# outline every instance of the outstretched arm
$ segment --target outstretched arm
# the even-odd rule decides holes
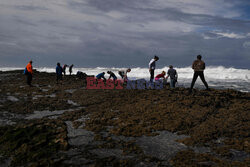
[[[106,79],[103,75],[101,78],[103,78],[104,81],[106,81]]]

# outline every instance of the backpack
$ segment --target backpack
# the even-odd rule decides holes
[[[27,75],[28,73],[27,68],[25,68],[24,73],[24,75]]]

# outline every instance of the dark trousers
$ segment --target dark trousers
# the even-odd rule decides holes
[[[191,84],[191,88],[189,89],[193,89],[193,87],[198,77],[199,76],[206,88],[207,89],[208,89],[208,85],[206,81],[205,80],[204,74],[203,71],[195,71],[193,77],[192,83]]]
[[[118,73],[123,79],[124,77],[124,72],[123,74],[120,70]]]
[[[32,75],[29,71],[27,74],[27,84],[31,86],[32,76]]]
[[[57,75],[57,84],[59,80],[62,80],[62,75]]]
[[[154,79],[154,69],[151,69],[150,74],[150,81],[151,83]]]

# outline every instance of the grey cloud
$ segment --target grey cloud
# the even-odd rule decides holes
[[[26,10],[30,11],[28,10],[33,11],[40,10],[44,11],[48,11],[49,9],[45,7],[36,6],[32,5],[17,5],[13,7],[19,10],[21,10],[28,11]]]
[[[57,61],[64,62],[71,62],[79,66],[86,67],[106,66],[127,67],[146,67],[151,57],[155,54],[160,55],[159,67],[171,64],[175,66],[189,66],[197,54],[203,54],[208,65],[217,65],[247,67],[248,53],[249,49],[248,38],[244,39],[223,38],[212,31],[217,30],[221,32],[226,32],[240,34],[245,34],[249,32],[249,20],[234,19],[221,16],[185,13],[179,8],[168,7],[160,8],[148,7],[155,1],[145,0],[128,0],[124,1],[112,0],[102,0],[74,1],[72,0],[65,4],[61,4],[55,7],[56,4],[48,6],[48,12],[44,15],[39,16],[39,12],[43,13],[43,6],[36,8],[29,6],[17,7],[17,10],[27,11],[27,13],[16,13],[12,11],[10,15],[0,12],[0,20],[3,24],[0,25],[0,61],[1,65],[8,63],[19,65],[31,58],[41,66],[54,66]],[[164,27],[158,31],[156,26],[154,29],[154,23],[166,23],[166,26],[170,25],[169,21],[173,22],[178,28],[184,25],[194,28],[187,32],[177,30],[165,31]],[[50,12],[59,8],[60,13]],[[27,19],[27,15],[32,16],[32,19]],[[204,35],[210,39],[204,39]],[[119,14],[112,13],[114,10]],[[120,14],[122,14],[118,17],[114,17]]]
[[[88,4],[95,7],[100,10],[102,10],[106,12],[114,10],[119,10],[119,11],[124,9],[131,8],[135,8],[140,6],[144,4],[150,3],[150,1],[148,0],[128,0],[124,1],[114,0],[104,0],[106,1],[100,0],[88,0]]]
[[[168,8],[158,9],[151,7],[146,8],[139,5],[144,6],[150,5],[151,1],[146,1],[134,0],[124,1],[110,0],[106,1],[100,0],[89,0],[89,5],[93,6],[100,10],[102,10],[106,12],[114,10],[115,11],[124,12],[128,15],[120,20],[130,23],[139,23],[137,22],[143,23],[155,21],[161,21],[168,20],[184,22],[188,24],[196,25],[207,26],[224,29],[225,28],[229,29],[233,31],[241,31],[248,32],[250,27],[250,20],[241,20],[237,19],[225,18],[220,16],[216,16],[201,14],[191,14],[182,12],[180,9],[174,8]],[[244,0],[244,4],[247,5],[250,3]]]
[[[27,18],[23,18],[19,16],[15,15],[14,17],[13,15],[13,21],[15,21],[17,25],[20,24],[22,24],[26,26],[26,25],[33,26],[38,26],[38,24],[33,23],[33,22],[28,20]]]

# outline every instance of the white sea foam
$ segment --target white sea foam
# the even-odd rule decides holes
[[[207,80],[222,80],[233,81],[231,80],[240,81],[249,81],[250,83],[250,70],[248,69],[224,68],[226,67],[220,66],[214,67],[212,66],[208,66],[205,71],[205,75]],[[77,71],[81,71],[86,73],[89,75],[96,75],[102,72],[105,72],[110,70],[112,71],[119,76],[118,71],[126,68],[111,68],[97,67],[95,68],[73,68],[73,74],[77,74]],[[143,78],[148,79],[150,75],[149,76],[148,68],[141,68],[137,67],[139,68],[132,68],[131,72],[128,75],[128,77],[137,78],[135,79]],[[177,71],[179,76],[179,79],[191,79],[193,75],[193,70],[189,67],[185,67],[183,68],[176,68]],[[47,72],[51,73],[55,72],[55,68],[40,67],[42,68],[37,68],[38,71],[43,72]],[[160,74],[162,70],[167,71],[169,67],[163,67],[165,68],[157,69],[155,70],[155,74]],[[21,69],[19,68],[0,68],[0,71],[8,71],[17,69]],[[66,74],[69,74],[67,70]]]

